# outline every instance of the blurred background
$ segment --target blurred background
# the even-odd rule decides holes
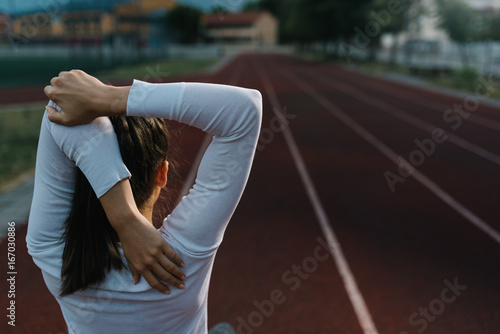
[[[211,286],[211,324],[227,320],[244,333],[379,333],[362,321],[370,318],[357,311],[360,293],[350,296],[343,269],[326,264],[294,279],[306,287],[292,293],[282,278],[304,260],[305,265],[323,234],[325,226],[335,226],[339,238],[380,333],[421,333],[429,326],[429,333],[498,333],[500,315],[498,286],[500,229],[495,177],[500,160],[498,136],[500,129],[500,0],[0,0],[0,237],[4,239],[9,220],[19,225],[18,252],[25,259],[23,291],[25,309],[18,310],[55,333],[64,330],[64,324],[52,297],[45,290],[38,271],[27,254],[23,237],[32,197],[34,169],[39,130],[46,99],[42,88],[62,70],[81,69],[112,85],[130,85],[134,78],[150,82],[197,81],[238,85],[261,90],[264,97],[264,121],[251,179],[218,256]],[[209,141],[189,127],[179,144],[188,162],[180,169],[181,178],[194,180],[197,160]],[[265,323],[257,302],[265,299],[277,287],[288,293],[286,302]],[[443,293],[457,280],[470,287],[457,303],[443,304]],[[413,178],[401,167],[404,156],[424,174]],[[286,126],[296,136],[299,149],[290,144],[291,135],[280,136]],[[445,131],[450,136],[447,142],[435,140],[434,130]],[[253,326],[256,311],[263,324]],[[338,109],[354,119],[349,124]],[[332,223],[317,225],[328,216]],[[424,313],[434,305],[434,316]],[[411,162],[412,157],[422,157],[418,164]],[[432,150],[424,147],[432,139]]]
[[[463,89],[473,89],[473,81],[480,72],[500,76],[500,0],[362,0],[352,1],[330,0],[176,0],[48,0],[3,0],[0,4],[0,117],[0,191],[9,188],[33,170],[39,117],[38,108],[43,97],[39,93],[32,97],[29,89],[19,95],[7,93],[4,88],[45,84],[61,70],[79,68],[106,80],[141,78],[157,79],[163,76],[203,71],[216,64],[220,59],[244,51],[276,51],[299,54],[310,59],[343,63],[362,67],[372,71],[417,75],[440,85]],[[12,116],[12,111],[24,118]]]

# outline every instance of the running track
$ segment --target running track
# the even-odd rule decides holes
[[[307,63],[292,57],[275,55],[241,55],[215,74],[166,79],[234,84],[259,89],[264,96],[264,115],[261,140],[247,188],[229,226],[215,263],[209,299],[209,326],[228,321],[242,333],[361,333],[365,334],[462,333],[500,333],[500,235],[500,213],[497,172],[500,167],[500,110],[483,105],[473,109],[467,119],[461,114],[444,114],[448,108],[463,104],[464,100],[367,76],[341,68]],[[16,327],[14,331],[2,320],[1,333],[67,333],[56,302],[46,290],[39,272],[25,252],[25,226],[17,231]],[[177,141],[186,162],[179,171],[186,184],[190,184],[190,173],[204,145],[204,133],[185,126]],[[398,173],[401,158],[419,165],[410,176],[405,169]],[[387,171],[400,176],[392,191],[384,175]],[[3,283],[0,301],[4,311],[7,304],[7,292]],[[174,185],[174,198],[182,191],[180,185]],[[7,267],[4,255],[0,260],[1,268]],[[5,239],[0,245],[5,255]],[[439,129],[446,131],[446,141]]]

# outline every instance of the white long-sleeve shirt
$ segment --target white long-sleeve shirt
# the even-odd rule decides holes
[[[131,176],[121,158],[115,133],[108,117],[102,117],[89,124],[72,127],[60,126],[49,121],[46,112],[43,118],[38,146],[34,194],[26,239],[29,252],[42,273],[47,286],[59,303],[70,333],[108,334],[167,333],[207,333],[207,301],[209,282],[216,252],[222,240],[225,229],[241,197],[249,175],[259,134],[262,115],[262,98],[259,91],[223,85],[192,83],[151,84],[134,80],[128,99],[127,116],[159,117],[184,123],[198,128],[214,136],[202,159],[194,186],[164,221],[159,231],[166,241],[183,259],[187,278],[185,291],[173,287],[169,296],[151,288],[143,278],[135,286],[128,266],[120,271],[114,270],[108,273],[103,284],[60,298],[62,256],[64,245],[61,241],[65,222],[71,209],[75,183],[75,167],[81,168],[99,198],[119,181]],[[126,265],[126,260],[121,250],[122,258]]]

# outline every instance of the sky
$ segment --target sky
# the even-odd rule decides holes
[[[63,5],[69,3],[69,1],[80,2],[91,2],[97,0],[0,0],[0,12],[14,13],[30,11],[44,10],[44,8],[54,8],[58,5]],[[231,11],[239,10],[244,4],[251,0],[177,0],[178,3],[193,6],[205,11],[210,10],[215,5],[219,5]],[[102,1],[119,2],[116,0],[100,0]]]
[[[97,2],[106,1],[115,2],[124,0],[0,0],[0,12],[15,12],[38,11],[39,9],[43,11],[44,5],[40,4],[46,4],[45,7],[53,8],[56,4],[65,4],[71,1],[77,2],[82,1],[86,2],[99,1]],[[200,9],[206,11],[210,10],[215,5],[219,5],[231,11],[239,10],[245,3],[252,0],[177,0],[177,2],[199,8]],[[467,3],[476,8],[492,6],[496,8],[500,8],[500,0],[463,0]]]

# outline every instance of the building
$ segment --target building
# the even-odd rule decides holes
[[[10,16],[6,15],[7,14],[0,13],[0,39],[5,38],[7,38],[9,34],[11,31],[11,20]]]
[[[439,27],[439,19],[437,15],[437,9],[436,0],[421,0],[417,1],[413,1],[408,11],[406,20],[407,20],[406,28],[399,36],[399,43],[402,44],[412,41],[432,42],[442,44],[450,43],[450,39],[446,32]],[[491,15],[496,11],[500,10],[500,0],[468,0],[466,2],[471,8],[479,13],[484,17]]]
[[[262,11],[256,12],[229,13],[221,14],[211,14],[203,16],[203,27],[208,38],[216,42],[231,44],[245,44],[258,45],[262,44],[269,45],[276,45],[278,41],[278,21],[272,14]]]
[[[60,17],[61,24],[64,28],[61,36],[66,43],[71,44],[79,43],[86,44],[100,44],[106,41],[109,36],[115,32],[115,17],[112,12],[103,12],[99,10],[86,10],[84,11],[71,11],[63,12]]]
[[[121,35],[126,34],[130,35],[139,34],[142,39],[141,44],[146,44],[153,47],[162,46],[169,38],[165,18],[168,12],[178,5],[174,0],[139,0],[138,1],[126,3],[115,7],[114,13],[116,21],[116,29]]]
[[[47,13],[43,12],[38,12],[36,13],[22,14],[15,17],[12,22],[12,31],[13,37],[24,41],[29,40],[35,42],[53,42],[59,40],[63,34],[64,28],[61,24],[59,17],[54,17]]]
[[[58,14],[39,12],[20,15],[15,18],[13,24],[13,33],[21,38],[27,39],[31,42],[68,44],[99,45],[106,43],[112,44],[118,41],[131,43],[137,46],[145,45],[152,46],[160,46],[165,44],[169,39],[164,21],[165,14],[178,4],[173,0],[139,0],[106,7],[104,6],[93,7],[94,2],[85,7],[85,3],[68,5]]]
[[[435,0],[420,0],[411,4],[407,14],[407,21],[406,28],[399,36],[402,43],[406,43],[409,41],[416,41],[414,40],[442,43],[446,43],[450,41],[445,31],[438,27],[439,23],[439,19],[437,15],[437,8]]]
[[[496,10],[500,9],[500,0],[468,0],[467,3],[468,4],[473,8],[480,10],[482,10],[486,8],[491,8]]]

